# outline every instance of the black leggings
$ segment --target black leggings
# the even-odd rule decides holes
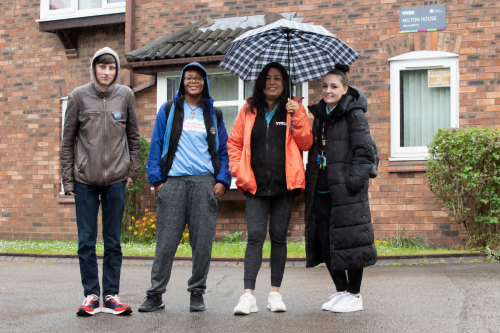
[[[361,281],[362,283],[363,268],[347,270],[347,275],[345,270],[340,270],[332,269],[330,250],[330,220],[331,204],[330,193],[316,193],[314,199],[314,204],[313,211],[316,217],[316,227],[317,234],[321,247],[321,251],[327,267],[338,292],[346,291],[353,294],[358,294],[360,291]]]
[[[246,199],[246,209],[248,242],[245,254],[244,275],[244,288],[254,290],[257,276],[262,263],[262,251],[267,232],[267,227],[268,215],[270,212],[269,232],[271,243],[271,256],[270,260],[271,274],[271,286],[280,288],[285,268],[287,253],[287,237],[288,227],[294,204],[295,196],[288,192],[284,195],[267,197],[261,196],[248,196]]]

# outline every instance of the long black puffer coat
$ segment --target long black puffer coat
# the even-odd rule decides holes
[[[332,268],[342,270],[357,269],[375,264],[377,257],[376,249],[374,243],[374,234],[368,199],[368,192],[369,180],[368,172],[372,167],[374,160],[374,152],[367,119],[365,115],[367,108],[367,101],[365,95],[355,87],[348,87],[348,91],[339,101],[335,109],[327,116],[325,101],[308,107],[314,116],[313,130],[314,142],[309,152],[306,173],[305,205],[306,241],[306,253],[307,267],[313,267],[324,261],[320,248],[320,244],[317,237],[315,215],[312,211],[319,166],[316,160],[319,154],[318,144],[321,140],[323,121],[328,121],[325,153],[327,164],[327,175],[332,205],[330,223],[330,251]]]

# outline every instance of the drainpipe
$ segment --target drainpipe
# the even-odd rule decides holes
[[[126,0],[125,25],[125,54],[129,53],[134,50],[134,31],[135,29],[134,0]],[[134,83],[133,71],[134,70],[130,69],[126,71],[125,80],[125,85],[132,88]]]

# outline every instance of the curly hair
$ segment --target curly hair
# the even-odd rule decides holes
[[[283,90],[281,94],[278,98],[278,101],[280,106],[279,111],[286,109],[286,105],[289,94],[289,76],[285,68],[280,63],[276,62],[271,62],[264,67],[259,74],[255,83],[252,96],[248,99],[249,101],[249,107],[247,111],[254,113],[254,109],[257,109],[257,112],[265,112],[265,110],[268,106],[266,101],[266,97],[264,93],[266,82],[267,74],[271,68],[277,69],[281,74],[283,78]]]

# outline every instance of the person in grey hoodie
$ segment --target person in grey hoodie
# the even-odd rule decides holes
[[[61,173],[65,194],[74,196],[79,241],[78,250],[81,278],[85,299],[77,311],[77,315],[88,316],[101,312],[115,314],[131,314],[131,306],[121,303],[118,297],[122,256],[120,241],[121,231],[121,224],[124,207],[125,189],[137,178],[140,161],[140,137],[137,124],[134,94],[130,88],[116,83],[120,66],[118,55],[112,49],[105,47],[95,53],[90,65],[91,82],[73,90],[68,98],[61,150]],[[99,207],[102,202],[102,230],[104,245],[102,309],[100,305],[100,291],[96,253],[97,223]]]

